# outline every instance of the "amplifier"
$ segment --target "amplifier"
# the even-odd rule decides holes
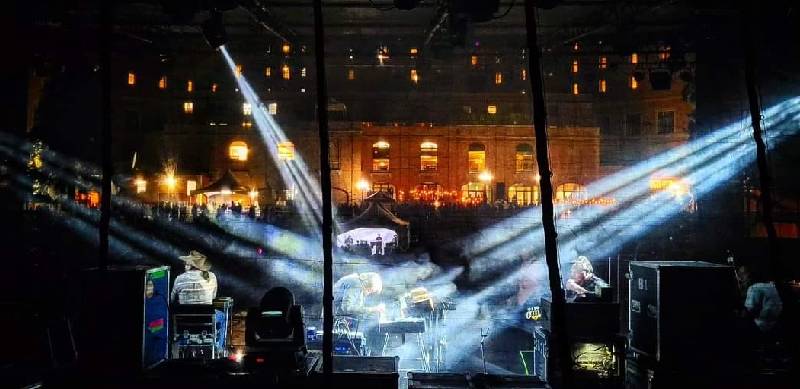
[[[596,339],[601,338],[612,339],[620,332],[619,303],[597,302],[574,302],[566,304],[566,314],[567,334],[571,337]],[[551,300],[548,298],[541,298],[541,317],[539,321],[544,328],[551,331]]]
[[[631,262],[629,266],[630,271],[629,290],[629,318],[628,323],[631,349],[658,362],[663,366],[683,367],[704,366],[703,360],[723,360],[736,354],[731,351],[731,340],[727,331],[735,327],[735,313],[738,297],[735,277],[732,267],[704,262],[688,261],[659,261],[655,262]]]

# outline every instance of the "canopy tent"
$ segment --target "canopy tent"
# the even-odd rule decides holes
[[[231,170],[227,170],[218,180],[201,189],[194,190],[190,193],[193,195],[202,194],[207,196],[211,196],[221,194],[227,195],[232,194],[247,194],[250,190],[239,182]]]
[[[344,247],[352,245],[358,242],[373,242],[377,241],[379,236],[381,242],[384,244],[397,240],[398,236],[397,232],[386,228],[356,228],[337,235],[337,247]]]
[[[340,236],[344,236],[354,230],[367,228],[376,229],[387,229],[396,233],[397,237],[397,244],[399,248],[407,249],[409,242],[409,222],[401,219],[385,208],[382,202],[378,201],[371,201],[363,212],[356,217],[340,225]],[[374,239],[374,236],[369,239]]]
[[[365,197],[364,202],[370,203],[375,202],[383,204],[393,204],[397,202],[390,193],[383,191],[378,191],[371,194],[366,198]]]

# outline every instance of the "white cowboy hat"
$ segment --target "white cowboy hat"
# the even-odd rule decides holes
[[[191,250],[188,256],[179,256],[179,260],[180,259],[190,266],[198,269],[202,271],[208,271],[211,267],[210,263],[207,260],[206,256],[195,250]]]

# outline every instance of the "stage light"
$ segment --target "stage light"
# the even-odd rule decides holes
[[[225,29],[221,12],[211,11],[211,15],[206,21],[201,24],[201,28],[204,36],[209,45],[213,48],[216,49],[224,45],[228,42],[228,37]]]

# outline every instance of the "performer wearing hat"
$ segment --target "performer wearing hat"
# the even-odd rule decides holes
[[[176,277],[170,299],[172,303],[176,302],[181,305],[190,304],[194,304],[211,305],[216,296],[218,287],[216,277],[214,273],[209,271],[211,266],[205,255],[197,251],[193,250],[187,255],[178,257],[184,262],[185,268],[185,272]],[[220,349],[224,347],[225,343],[226,316],[221,310],[216,310],[217,328],[217,345]]]
[[[567,299],[571,301],[579,297],[586,297],[588,293],[590,295],[598,296],[600,288],[609,286],[608,283],[598,277],[594,274],[592,265],[586,256],[579,256],[571,268],[570,275],[565,287],[567,295]]]

